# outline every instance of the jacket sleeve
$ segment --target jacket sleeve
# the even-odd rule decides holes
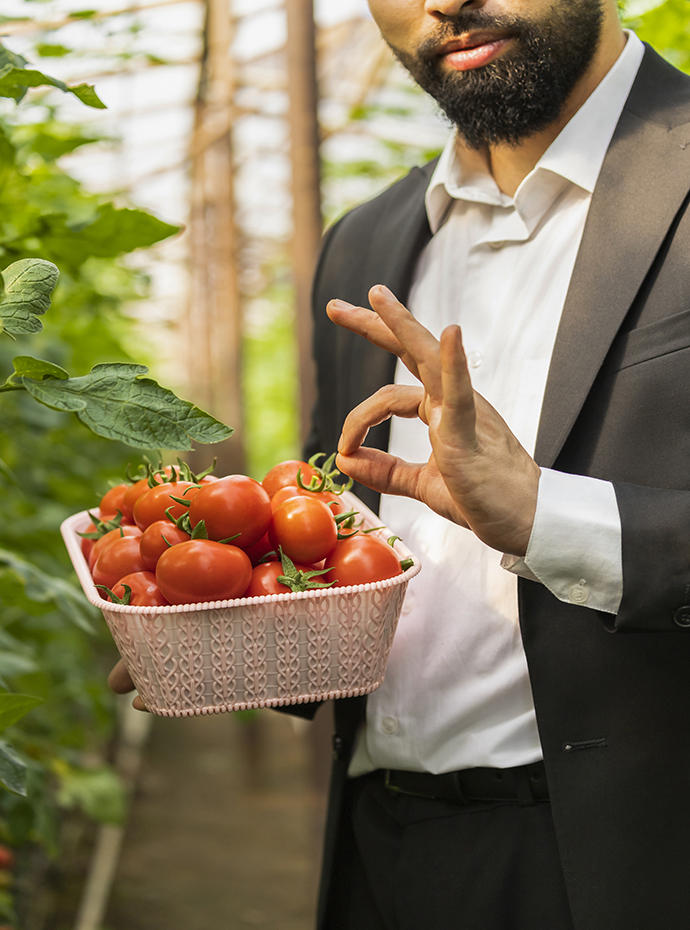
[[[672,632],[690,634],[690,491],[656,489],[614,482],[621,519],[622,538],[623,593],[618,615],[606,617],[605,622],[611,630],[623,632]]]

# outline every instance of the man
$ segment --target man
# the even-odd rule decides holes
[[[319,923],[322,930],[566,930],[678,929],[690,927],[689,804],[690,516],[689,472],[690,256],[690,82],[619,27],[614,0],[369,0],[372,13],[395,55],[445,110],[457,131],[441,157],[342,219],[326,236],[314,288],[319,395],[312,448],[333,449],[348,411],[358,404],[340,439],[340,467],[384,496],[381,515],[422,559],[424,568],[406,602],[383,687],[366,700],[335,701],[337,737]]]

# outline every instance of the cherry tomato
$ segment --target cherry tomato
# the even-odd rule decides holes
[[[188,540],[172,547],[162,554],[156,567],[156,578],[161,591],[171,604],[189,604],[232,599],[242,597],[251,579],[252,565],[245,552],[235,546],[208,540]]]
[[[253,565],[257,565],[265,557],[272,552],[274,553],[269,557],[269,561],[279,561],[279,557],[274,549],[267,532],[259,541],[248,547],[244,550],[249,557]]]
[[[284,552],[293,560],[312,564],[320,561],[328,556],[337,543],[337,529],[333,515],[327,505],[314,497],[304,497],[300,496],[288,500],[278,507],[273,515],[269,536],[275,547],[282,546]]]
[[[172,499],[174,497],[191,500],[198,490],[198,486],[189,481],[180,481],[161,484],[144,492],[135,502],[133,512],[135,522],[142,530],[154,522],[166,519],[166,511],[172,507],[171,514],[175,520],[183,515],[188,508]]]
[[[337,586],[349,586],[380,581],[402,573],[399,557],[391,546],[382,539],[369,535],[358,534],[348,539],[340,540],[326,560],[325,567],[335,569],[326,577],[335,581]]]
[[[252,597],[268,595],[291,593],[291,588],[277,581],[278,576],[284,575],[283,566],[278,562],[269,562],[257,566],[253,569],[250,583],[244,595],[246,597]],[[313,569],[312,565],[295,564],[296,570],[309,571]]]
[[[260,540],[267,531],[271,520],[271,508],[269,496],[257,481],[242,475],[231,475],[202,487],[194,496],[189,512],[191,524],[194,528],[200,520],[204,520],[209,539],[218,541],[228,539],[240,534],[238,538],[233,540],[233,545],[245,549]]]
[[[300,488],[296,486],[284,486],[277,491],[271,498],[271,505],[273,512],[284,502],[292,498],[301,496],[320,500],[329,506],[334,516],[344,512],[344,508],[340,497],[335,493],[326,491],[320,492],[314,492]]]
[[[297,460],[287,460],[276,465],[267,473],[262,482],[262,486],[271,498],[281,487],[297,485],[297,473],[301,468],[303,484],[308,485],[312,477],[318,475],[315,469],[305,462]]]
[[[148,571],[139,571],[124,576],[112,589],[114,596],[121,598],[125,598],[125,584],[131,589],[130,606],[168,606],[169,603],[162,594],[157,584],[155,573]]]
[[[125,494],[129,489],[130,485],[122,483],[108,490],[102,498],[99,505],[100,512],[108,514],[112,513],[123,512],[123,501]]]
[[[0,869],[13,869],[15,862],[15,856],[13,850],[9,847],[3,844],[0,844]]]
[[[140,539],[140,551],[147,570],[153,572],[160,557],[170,546],[190,540],[190,535],[166,519],[155,521],[145,528]]]
[[[96,562],[93,569],[93,582],[98,585],[104,585],[112,589],[117,582],[124,576],[131,573],[145,571],[146,567],[140,553],[138,537],[126,536],[113,541],[103,549]]]
[[[123,515],[130,523],[134,523],[133,510],[134,506],[139,497],[149,489],[148,478],[144,478],[137,481],[129,487],[124,496],[122,501],[123,511]]]
[[[141,535],[141,531],[138,527],[131,525],[124,525],[113,530],[109,531],[96,541],[88,557],[89,567],[92,571],[95,564],[104,549],[111,543],[122,536],[139,538]]]

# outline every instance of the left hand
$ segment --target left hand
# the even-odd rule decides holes
[[[125,694],[129,693],[135,689],[135,685],[123,660],[121,658],[111,671],[108,677],[108,685],[111,690],[118,694]],[[132,703],[133,708],[141,711],[148,712],[141,697],[137,694]]]
[[[395,354],[421,382],[421,387],[390,385],[383,388],[352,411],[346,419],[338,448],[337,466],[343,472],[380,493],[404,495],[421,501],[440,515],[473,531],[481,541],[498,550],[518,556],[525,555],[534,521],[540,470],[494,408],[472,388],[459,326],[448,326],[438,342],[385,287],[376,285],[368,294],[374,312],[336,300],[329,302],[327,312],[332,321],[367,338],[370,342]],[[433,453],[426,464],[411,464],[389,454],[361,446],[370,428],[392,416],[419,417],[428,427]]]

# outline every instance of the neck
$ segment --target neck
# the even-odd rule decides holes
[[[598,49],[590,66],[568,99],[559,119],[541,132],[526,139],[517,145],[493,145],[485,154],[488,167],[499,189],[507,195],[513,197],[524,178],[531,172],[547,149],[596,88],[619,57],[624,47],[626,38],[617,19],[605,23]]]

